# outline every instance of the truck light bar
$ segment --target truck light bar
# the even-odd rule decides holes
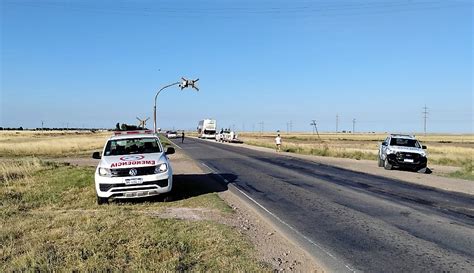
[[[153,132],[153,130],[136,130],[132,131],[114,131],[114,135],[120,135],[137,134],[152,134]]]

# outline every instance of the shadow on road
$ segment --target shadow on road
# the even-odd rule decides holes
[[[228,190],[227,189],[227,184],[231,183],[237,179],[237,176],[232,174],[222,174],[218,175],[214,174],[179,174],[173,176],[173,187],[171,192],[157,196],[131,199],[118,199],[113,202],[126,203],[158,202],[169,202],[182,200],[210,193],[216,193]],[[227,180],[229,183],[224,183],[223,178]]]
[[[237,176],[230,174],[221,174],[220,176],[215,174],[180,174],[178,175],[174,175],[173,180],[173,189],[166,198],[169,199],[166,201],[176,201],[185,199],[209,193],[220,192],[227,190],[227,186],[224,182],[222,178],[224,178],[231,183],[237,179]]]

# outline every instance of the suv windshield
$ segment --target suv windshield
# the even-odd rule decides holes
[[[395,146],[412,147],[421,148],[417,140],[413,139],[399,138],[391,138],[390,144],[391,146]]]
[[[104,153],[105,156],[126,155],[130,154],[153,153],[157,153],[161,152],[161,147],[158,142],[156,138],[150,138],[138,138],[126,139],[112,140],[108,141]]]

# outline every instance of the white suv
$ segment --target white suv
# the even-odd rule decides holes
[[[144,197],[156,195],[170,192],[172,188],[173,172],[167,156],[175,152],[174,148],[170,147],[164,152],[163,147],[158,137],[150,133],[152,131],[129,131],[125,132],[118,132],[107,141],[102,153],[94,152],[92,157],[100,160],[95,173],[95,185],[98,204],[103,204],[108,202],[109,198],[115,199]]]
[[[427,164],[427,159],[426,146],[420,144],[418,140],[414,136],[408,135],[391,134],[380,145],[378,156],[378,166],[383,167],[388,170],[392,169],[394,167],[411,169],[417,171],[426,170]]]

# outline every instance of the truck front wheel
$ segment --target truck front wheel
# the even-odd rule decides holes
[[[99,205],[108,204],[108,198],[104,198],[97,196],[97,204]]]
[[[387,156],[384,162],[384,167],[386,170],[390,170],[392,169],[392,165],[389,163],[388,158]]]

